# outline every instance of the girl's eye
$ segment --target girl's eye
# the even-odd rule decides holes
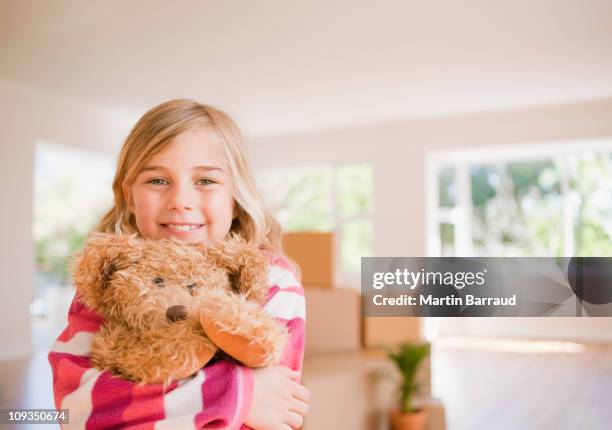
[[[216,183],[215,182],[215,181],[208,179],[201,179],[196,182],[203,185],[208,185]]]
[[[150,184],[159,185],[163,185],[168,182],[163,179],[157,178],[147,181],[146,183]]]

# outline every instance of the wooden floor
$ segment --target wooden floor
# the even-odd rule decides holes
[[[445,406],[447,422],[449,430],[536,429],[572,430],[576,429],[607,430],[612,429],[612,344],[588,344],[559,342],[492,340],[476,341],[463,338],[438,342],[434,345],[432,360],[432,382],[434,394],[441,398]]]
[[[448,430],[565,429],[586,429],[597,430],[612,429],[612,344],[592,344],[480,340],[460,338],[436,341],[432,349],[432,382],[434,394],[442,399],[445,406]],[[31,359],[0,363],[0,408],[53,408],[52,391],[52,379],[49,365],[45,353],[38,353]],[[25,430],[28,426],[22,425],[12,427],[4,426],[0,428]],[[36,425],[29,428],[55,427]]]
[[[54,409],[52,390],[52,376],[50,367],[45,353],[36,353],[33,358],[19,360],[0,362],[0,409],[22,408],[35,409]],[[0,429],[13,430],[39,429],[48,428],[59,428],[59,425],[25,425],[0,425]]]
[[[52,327],[45,320],[33,320],[34,331],[32,340],[34,352],[32,358],[0,362],[0,409],[22,408],[27,409],[54,409],[51,369],[47,357],[47,353],[62,327]],[[0,429],[17,430],[52,428],[58,429],[59,425],[4,425],[0,424]]]

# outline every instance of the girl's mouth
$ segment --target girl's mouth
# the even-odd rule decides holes
[[[176,233],[187,233],[200,230],[204,225],[205,224],[161,224],[164,228]]]

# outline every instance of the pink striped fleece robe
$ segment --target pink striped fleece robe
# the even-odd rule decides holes
[[[75,295],[70,308],[67,326],[55,342],[49,354],[49,360],[52,368],[55,404],[57,409],[69,409],[69,424],[62,425],[63,429],[158,429],[248,429],[244,422],[252,402],[253,392],[253,381],[251,369],[227,360],[220,360],[208,365],[189,378],[171,383],[164,392],[162,385],[154,384],[141,385],[115,377],[108,371],[101,371],[93,367],[88,358],[93,335],[100,327],[103,321],[98,314],[84,306]],[[290,336],[281,360],[281,364],[301,372],[304,349],[305,303],[303,289],[288,261],[283,257],[270,254],[270,265],[268,273],[269,291],[265,309],[288,328]]]

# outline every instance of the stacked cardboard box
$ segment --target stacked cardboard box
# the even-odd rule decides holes
[[[390,429],[389,412],[396,407],[394,400],[398,381],[388,378],[394,371],[394,365],[383,356],[363,350],[359,352],[343,353],[310,357],[304,363],[303,382],[311,391],[310,411],[305,420],[303,430],[334,430],[341,429],[364,430],[386,430]],[[427,412],[427,421],[426,430],[444,430],[446,426],[444,408],[440,400],[426,396],[419,404]]]
[[[299,266],[301,273],[301,282],[305,289],[305,294],[307,314],[306,323],[306,357],[339,352],[358,351],[361,347],[360,297],[358,291],[351,289],[334,287],[334,237],[332,233],[320,232],[291,232],[283,235],[283,250]]]
[[[356,289],[345,289],[335,286],[334,259],[334,234],[329,232],[290,232],[283,235],[283,250],[300,267],[302,284],[306,292],[307,308],[309,312],[316,312],[308,319],[315,320],[311,329],[319,333],[325,333],[325,344],[331,347],[337,342],[345,350],[347,336],[353,342],[354,330],[360,330],[361,344],[366,348],[375,348],[391,346],[404,341],[417,341],[422,340],[421,318],[367,318],[361,319],[360,305],[355,306],[355,301],[361,299]],[[321,346],[318,338],[313,338],[314,346],[318,353]],[[357,328],[353,327],[357,317]]]
[[[360,329],[360,298],[358,293],[353,290],[342,288],[332,289],[311,287],[305,289],[305,294],[307,314],[306,323],[306,357],[335,352],[357,351],[361,348]]]
[[[327,232],[288,232],[283,235],[282,243],[284,252],[297,263],[301,271],[302,283],[305,288],[331,288],[334,284],[334,237],[333,233]]]

